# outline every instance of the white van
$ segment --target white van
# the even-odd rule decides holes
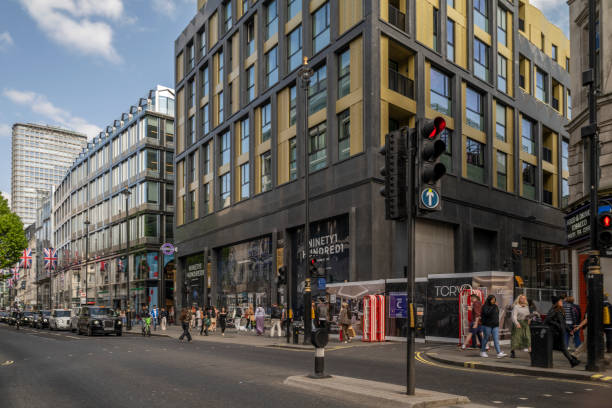
[[[53,309],[49,321],[49,330],[70,330],[70,325],[71,311],[68,309]]]
[[[70,324],[70,329],[73,333],[77,331],[78,321],[80,313],[81,307],[75,307],[71,309]]]

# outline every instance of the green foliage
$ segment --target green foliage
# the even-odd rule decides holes
[[[0,269],[8,269],[18,262],[24,250],[28,244],[22,222],[18,215],[10,211],[7,200],[0,195]]]

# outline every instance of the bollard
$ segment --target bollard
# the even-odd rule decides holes
[[[329,337],[326,328],[319,328],[314,330],[311,334],[311,341],[315,348],[315,357],[314,374],[308,377],[315,379],[319,379],[330,378],[331,376],[325,374],[324,369],[324,347],[327,345]]]

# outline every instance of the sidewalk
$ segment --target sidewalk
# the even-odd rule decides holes
[[[580,356],[581,364],[571,369],[568,362],[560,352],[553,351],[553,368],[531,367],[530,354],[522,351],[516,352],[516,358],[512,359],[508,356],[503,358],[496,358],[496,353],[490,350],[488,358],[479,357],[479,349],[467,349],[462,351],[459,346],[441,345],[434,347],[425,353],[428,358],[441,363],[464,367],[493,371],[500,371],[535,376],[561,378],[588,381],[602,381],[612,383],[612,366],[605,371],[597,373],[585,371],[586,355]],[[608,353],[606,357],[611,357]]]

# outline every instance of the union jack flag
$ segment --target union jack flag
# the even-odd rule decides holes
[[[56,269],[57,263],[57,250],[53,248],[45,248],[43,249],[44,253],[44,268],[48,270],[52,270]]]
[[[28,269],[31,267],[32,257],[30,248],[28,248],[23,250],[22,256],[21,256],[19,265],[21,268]]]

